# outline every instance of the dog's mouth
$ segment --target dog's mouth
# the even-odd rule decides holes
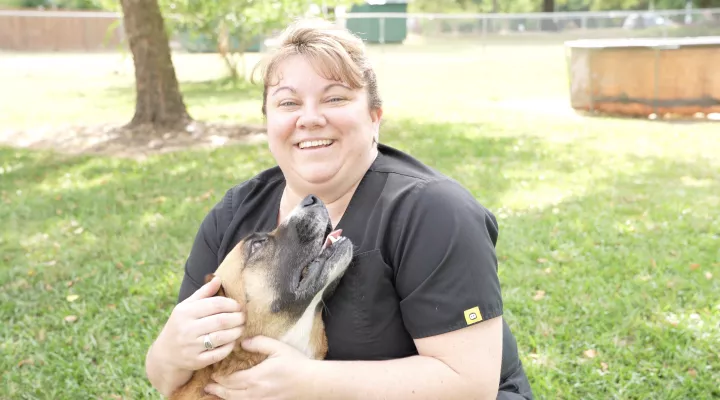
[[[332,230],[332,227],[329,223],[325,233],[325,239],[318,255],[301,269],[296,272],[294,279],[295,284],[294,286],[297,290],[302,292],[308,289],[314,282],[318,282],[325,269],[325,265],[328,261],[332,264],[332,257],[340,246],[348,239],[342,235],[342,229]]]

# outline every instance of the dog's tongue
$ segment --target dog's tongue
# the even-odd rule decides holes
[[[337,240],[338,240],[342,232],[342,229],[339,229],[332,231],[327,237],[322,248],[323,250],[330,246]]]

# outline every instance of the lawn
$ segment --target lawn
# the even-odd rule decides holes
[[[506,317],[517,339],[522,358],[538,399],[709,399],[720,395],[720,204],[720,124],[674,123],[578,116],[568,110],[564,52],[561,46],[465,46],[425,51],[387,48],[373,50],[386,106],[381,141],[399,147],[465,184],[500,220],[498,251]],[[0,147],[0,301],[3,398],[158,398],[143,376],[144,353],[172,309],[188,252],[200,220],[230,186],[273,164],[263,143],[168,154],[139,161],[94,157],[67,157],[54,153]],[[0,129],[129,120],[133,106],[132,73],[117,55],[0,55]],[[256,88],[229,88],[213,82],[222,65],[211,55],[176,55],[176,65],[191,115],[201,119],[260,122],[260,91]]]

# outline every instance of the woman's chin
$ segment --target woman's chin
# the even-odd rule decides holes
[[[295,173],[296,177],[309,184],[321,184],[329,182],[336,176],[339,171],[339,166],[335,163],[318,163],[313,165],[307,165],[307,164],[295,169]]]

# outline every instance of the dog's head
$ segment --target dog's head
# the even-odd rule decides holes
[[[341,230],[333,230],[326,206],[316,196],[307,196],[276,229],[268,233],[253,233],[242,239],[227,256],[214,274],[222,279],[222,288],[218,294],[229,297],[243,304],[246,313],[245,336],[263,335],[281,339],[303,321],[307,326],[303,326],[302,331],[311,329],[314,318],[321,301],[333,291],[352,259],[353,246],[350,240],[341,236]]]

